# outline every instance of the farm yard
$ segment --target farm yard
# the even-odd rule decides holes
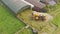
[[[32,12],[32,11],[28,9],[26,10],[25,11],[20,13],[19,15],[18,13],[18,17],[28,24],[33,28],[33,27],[39,31],[39,34],[44,32],[48,32],[46,33],[50,34],[54,31],[56,31],[54,30],[58,27],[56,26],[55,25],[50,22],[52,21],[45,22],[39,21],[41,20],[37,21],[30,19],[30,16]],[[28,12],[27,13],[27,11],[28,11]]]
[[[44,22],[40,21],[37,21],[37,22],[33,20],[29,20],[28,16],[29,17],[31,16],[29,16],[31,12],[32,14],[32,10],[28,9],[24,10],[24,12],[20,12],[22,13],[18,14],[18,17],[24,21],[24,22],[28,22],[26,23],[37,29],[38,30],[38,34],[46,33],[49,34],[60,34],[60,3],[59,3],[54,6],[47,6],[48,10],[48,13],[53,16],[53,21]],[[15,17],[13,13],[7,8],[2,4],[0,4],[0,34],[14,34],[19,33],[17,34],[33,34],[32,29],[30,27],[28,28],[29,29],[23,28],[27,25],[25,24]],[[19,15],[20,15],[20,16],[19,17]],[[21,30],[22,31],[20,31],[20,30]],[[18,32],[18,31],[19,31],[19,32]]]
[[[59,18],[57,19],[57,14],[59,16],[60,13],[60,8],[59,8],[60,7],[60,3],[57,4],[55,6],[47,6],[48,9],[48,13],[53,16],[53,21],[43,22],[42,21],[34,21],[34,20],[32,20],[29,18],[32,12],[31,10],[28,9],[23,12],[22,12],[20,14],[18,14],[18,17],[23,20],[24,22],[26,22],[26,23],[39,30],[39,34],[41,33],[41,30],[42,30],[42,33],[44,31],[47,32],[48,34],[56,33],[54,31],[59,29],[59,26],[60,24],[59,25],[58,24],[60,22]],[[43,26],[46,26],[47,28],[43,27]],[[19,15],[21,15],[19,16]],[[41,28],[43,28],[41,29]],[[54,30],[54,29],[56,29]],[[57,32],[57,31],[56,31]]]

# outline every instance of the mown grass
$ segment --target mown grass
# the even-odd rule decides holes
[[[6,7],[2,4],[0,4],[0,34],[13,34],[25,26],[25,24],[23,23],[15,17],[11,11]],[[24,31],[24,34],[29,33],[27,32],[25,33]],[[27,30],[28,29],[25,30],[26,32]],[[33,33],[31,31],[29,32]],[[29,29],[30,30],[32,29]]]

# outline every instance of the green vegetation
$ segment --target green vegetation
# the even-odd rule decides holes
[[[21,29],[26,25],[23,23],[14,16],[12,12],[10,12],[10,10],[2,4],[0,4],[0,34],[14,34],[19,30]],[[24,34],[26,34],[29,33],[27,31],[28,29],[27,29],[25,30],[24,30]],[[30,32],[32,30],[30,29],[29,28],[30,31],[28,31],[31,33],[33,32]],[[26,31],[26,33],[25,32]]]

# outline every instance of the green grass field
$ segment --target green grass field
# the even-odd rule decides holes
[[[0,34],[16,34],[14,33],[21,29],[26,25],[23,23],[14,16],[12,12],[11,13],[9,9],[6,8],[8,7],[6,7],[2,4],[0,4]],[[28,32],[30,32],[32,34],[32,31],[29,27],[29,30],[30,31],[27,31],[28,29],[25,29],[24,32],[22,31],[23,34],[28,34]],[[19,34],[21,34],[20,32]]]

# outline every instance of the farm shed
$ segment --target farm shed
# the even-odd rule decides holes
[[[22,11],[25,10],[25,9],[30,7],[30,5],[29,5],[24,2],[20,0],[1,0],[4,4],[16,14],[20,12],[18,11]]]
[[[46,0],[39,0],[40,2],[45,3]]]
[[[43,8],[42,9],[38,7],[37,8],[36,6],[31,9],[38,12],[41,12],[46,13],[47,11],[47,9]]]
[[[58,0],[41,0],[39,1],[50,5],[55,5],[57,1]]]
[[[57,3],[60,1],[58,0],[53,0]]]
[[[30,3],[39,8],[44,8],[46,5],[40,2],[37,1],[39,0],[24,0]]]

